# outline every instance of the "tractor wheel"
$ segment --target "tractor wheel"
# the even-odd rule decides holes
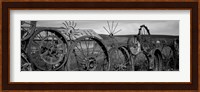
[[[110,64],[108,55],[107,50],[103,43],[102,44],[101,40],[95,37],[89,36],[82,36],[84,37],[77,38],[72,44],[70,48],[70,50],[68,56],[68,61],[65,67],[66,70],[71,71],[108,71],[110,67]]]
[[[65,63],[67,59],[66,56],[68,47],[67,46],[67,41],[62,34],[61,35],[58,31],[52,30],[40,30],[36,31],[30,39],[30,40],[27,47],[28,48],[27,50],[28,56],[30,60],[31,63],[35,65],[38,69],[36,70],[50,71],[54,71],[60,69]]]
[[[128,71],[132,70],[132,65],[129,59],[130,59],[130,57],[128,51],[125,47],[120,47],[116,48],[112,48],[109,50],[109,54],[110,62],[111,63],[110,66],[110,71]]]
[[[135,72],[136,71],[148,71],[149,64],[148,66],[149,62],[149,59],[145,53],[141,52],[136,55],[131,55],[132,61],[132,66]]]
[[[163,59],[165,62],[164,61],[165,65],[164,63],[165,67],[165,69],[163,66],[164,70],[171,71],[176,69],[175,65],[176,67],[176,63],[174,57],[174,53],[171,47],[167,46],[164,46],[162,49],[161,54],[162,52]]]

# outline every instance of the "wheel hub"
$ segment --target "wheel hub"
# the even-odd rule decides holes
[[[55,40],[56,41],[52,41],[49,43],[50,42],[45,42],[45,40],[48,40],[48,37],[46,38],[42,41],[42,43],[40,47],[40,56],[42,60],[46,63],[51,64],[56,64],[62,61],[62,60],[64,56],[64,54],[62,50],[64,50],[63,46],[62,48],[61,45]],[[53,39],[54,39],[54,37],[50,37]]]
[[[93,57],[89,57],[85,58],[82,62],[83,62],[82,65],[83,70],[92,71],[96,69],[97,63],[95,58]]]

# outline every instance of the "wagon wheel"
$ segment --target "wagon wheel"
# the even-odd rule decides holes
[[[71,71],[108,71],[110,67],[110,64],[107,51],[105,46],[104,45],[98,38],[89,36],[82,36],[84,37],[77,38],[72,45],[71,45],[69,54],[68,55],[68,61],[66,66],[65,69]]]
[[[134,72],[135,68],[135,59],[138,53],[139,54],[141,51],[141,45],[137,36],[132,36],[134,37],[130,37],[127,42],[127,47],[130,54],[130,59],[132,63],[132,69]]]
[[[133,65],[131,66],[133,66],[135,71],[147,71],[149,68],[149,60],[148,56],[144,53],[142,52],[140,52],[136,55],[132,55],[131,58],[133,59],[133,63],[132,61]]]
[[[52,71],[60,69],[64,64],[66,61],[66,56],[65,58],[67,51],[67,42],[63,36],[57,31],[51,30],[37,30],[30,39],[28,46],[28,52],[27,52],[31,63],[33,63],[38,69],[46,71]]]
[[[128,51],[125,47],[120,47],[116,48],[112,48],[109,50],[110,64],[110,70],[113,71],[128,71],[132,70],[132,65],[131,67],[132,63],[131,65],[132,61],[131,63],[129,59],[130,57]]]
[[[175,70],[176,68],[176,63],[174,57],[174,52],[170,46],[164,46],[162,49],[161,54],[162,52],[163,60],[165,60],[164,64],[165,62],[165,70]]]

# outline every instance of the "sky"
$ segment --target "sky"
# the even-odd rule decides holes
[[[146,25],[150,31],[151,34],[154,35],[179,35],[179,20],[73,20],[77,25],[75,29],[92,29],[99,34],[108,34],[108,32],[102,27],[104,27],[109,30],[108,23],[106,22],[109,22],[110,26],[111,29],[112,25],[112,21],[114,21],[113,28],[113,30],[115,26],[118,22],[118,26],[116,27],[116,31],[120,30],[122,30],[114,35],[125,35],[138,34],[138,30],[140,27],[140,25]],[[42,20],[37,22],[37,27],[65,27],[62,23],[65,21],[63,20]]]

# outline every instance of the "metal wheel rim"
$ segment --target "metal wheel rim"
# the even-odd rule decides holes
[[[130,70],[132,69],[127,69],[128,65],[132,66],[131,65],[131,62],[129,62],[130,60],[129,61],[129,56],[127,52],[126,52],[124,47],[120,47],[116,48],[113,48],[109,50],[109,55],[111,64],[110,65],[110,71],[125,71]]]
[[[160,54],[156,54],[155,56],[154,67],[154,71],[161,71],[162,69],[162,64],[161,66],[162,62],[161,55]]]
[[[39,70],[48,71],[54,71],[59,69],[63,66],[66,61],[66,56],[65,58],[67,51],[66,53],[67,49],[66,51],[67,47],[67,42],[63,36],[58,32],[53,30],[38,30],[40,31],[36,31],[31,38],[28,45],[28,50],[27,52],[30,59],[30,63],[31,61]],[[59,37],[62,42],[64,44],[62,44],[65,48],[63,52],[62,51],[63,57],[62,59],[61,62],[54,64],[56,63],[52,64],[48,64],[41,59],[40,53],[41,47],[41,43],[45,37],[49,37],[47,36],[52,35]],[[39,39],[39,42],[36,42],[36,38]],[[40,35],[43,33],[43,36]],[[35,48],[35,52],[34,50]],[[37,55],[38,54],[40,55]],[[37,60],[34,60],[35,59]]]
[[[105,47],[101,41],[97,38],[89,36],[84,36],[75,40],[73,44],[71,46],[68,56],[67,64],[65,69],[69,71],[105,71],[109,70],[109,60],[107,51]],[[93,64],[93,66],[92,67],[89,65]],[[90,60],[94,60],[95,61],[90,61]],[[98,48],[100,49],[97,49]]]

